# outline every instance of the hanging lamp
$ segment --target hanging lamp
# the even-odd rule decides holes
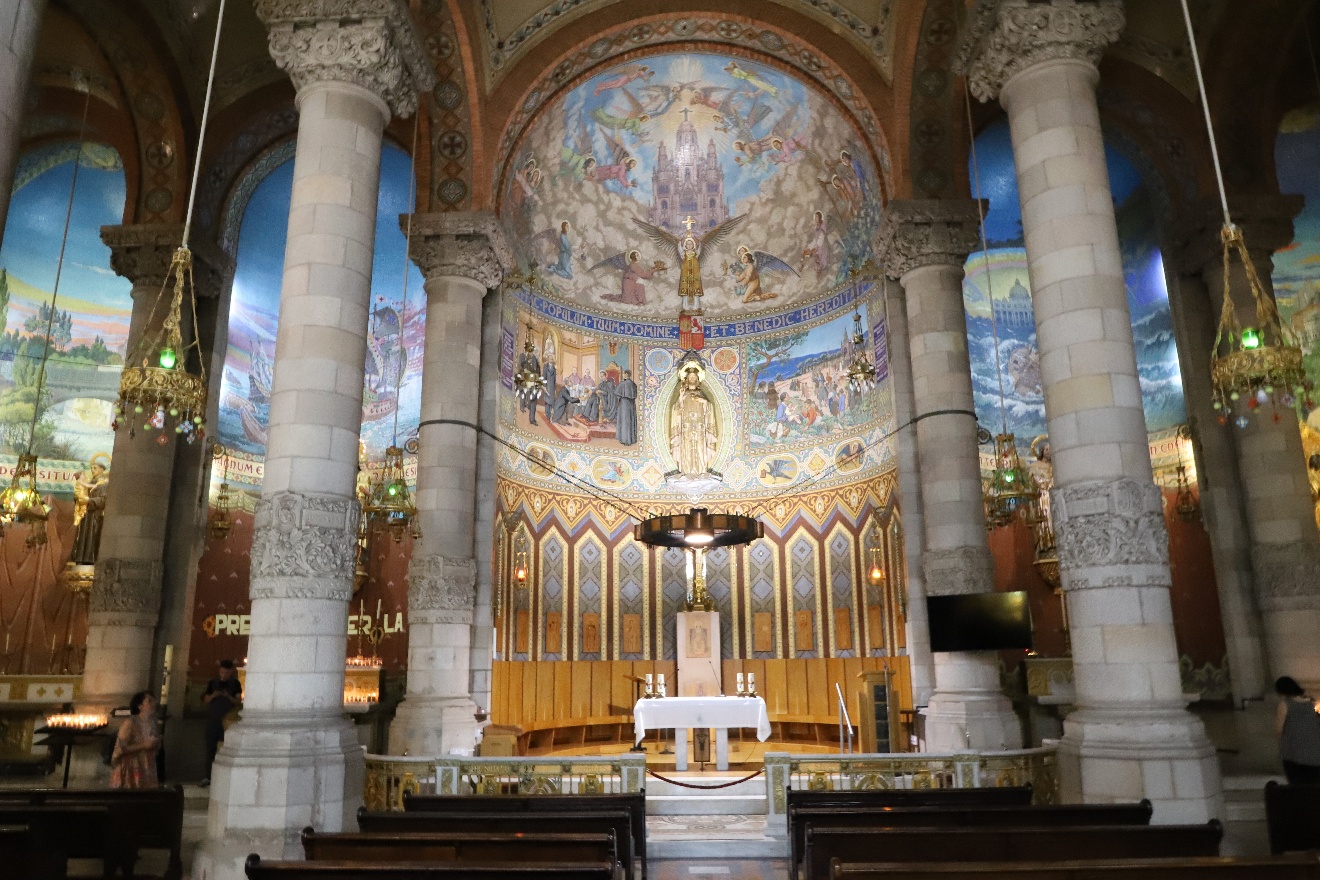
[[[157,432],[157,442],[164,445],[172,432],[192,443],[205,436],[205,414],[207,406],[207,376],[198,333],[192,252],[188,246],[218,57],[226,0],[220,0],[210,65],[181,243],[174,256],[143,333],[126,356],[112,428],[128,425],[131,438],[139,427],[145,432]],[[192,319],[191,341],[184,343],[181,324],[185,299]],[[196,372],[189,371],[190,352],[195,356]]]
[[[414,538],[420,537],[416,506],[406,478],[403,458],[405,450],[398,445],[398,422],[402,381],[407,367],[407,350],[404,344],[404,335],[406,326],[413,212],[415,208],[415,167],[420,113],[415,117],[410,158],[409,213],[405,222],[405,240],[402,293],[399,334],[399,350],[405,362],[396,370],[392,443],[386,448],[383,468],[372,477],[367,498],[363,506],[363,519],[369,523],[364,535],[369,541],[371,524],[387,528],[395,542],[400,542],[405,532],[410,531]],[[408,441],[408,451],[415,454],[417,450],[417,439]]]
[[[858,286],[858,270],[854,269],[849,271],[852,277],[854,310],[852,339],[854,356],[847,370],[848,384],[849,390],[856,395],[871,391],[877,384],[877,370],[867,357],[865,343],[865,339],[860,312]]]
[[[535,347],[532,336],[534,331],[534,327],[530,322],[526,325],[527,335],[524,345],[523,367],[518,370],[514,377],[515,392],[520,403],[532,407],[546,392],[547,382],[542,374],[530,368],[530,358],[526,356],[535,354]]]
[[[30,529],[24,544],[30,549],[47,543],[46,526],[50,511],[39,491],[38,480],[38,456],[34,453],[35,434],[42,412],[41,408],[53,335],[53,325],[58,312],[57,304],[83,150],[91,93],[90,87],[85,85],[84,106],[78,132],[78,148],[74,158],[63,229],[51,299],[47,312],[47,320],[26,451],[19,456],[10,484],[0,494],[0,522],[25,524]]]
[[[208,536],[216,540],[223,541],[228,535],[232,527],[232,522],[230,514],[233,504],[231,489],[228,482],[229,464],[228,450],[219,443],[213,443],[211,449],[213,459],[223,459],[223,477],[218,492],[210,507],[207,525]]]
[[[1305,376],[1302,352],[1291,330],[1281,322],[1274,300],[1265,288],[1247,250],[1241,229],[1232,222],[1196,41],[1187,0],[1180,1],[1208,138],[1223,219],[1220,235],[1223,280],[1221,316],[1211,354],[1212,401],[1221,425],[1232,419],[1240,429],[1251,424],[1251,415],[1262,406],[1296,408],[1301,413],[1315,405],[1309,397],[1314,384]],[[1236,310],[1230,286],[1230,265],[1236,255],[1244,270],[1254,305],[1254,325],[1243,327]]]

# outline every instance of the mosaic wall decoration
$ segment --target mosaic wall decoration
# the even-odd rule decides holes
[[[1281,192],[1302,194],[1305,200],[1303,211],[1294,219],[1295,241],[1274,255],[1272,282],[1281,318],[1294,335],[1304,352],[1304,365],[1309,378],[1320,386],[1320,184],[1315,177],[1320,165],[1320,103],[1293,110],[1284,118],[1276,144],[1275,165]],[[1302,433],[1313,494],[1320,499],[1320,407],[1307,408],[1303,399]],[[1320,522],[1320,508],[1318,504],[1316,519]]]
[[[1002,120],[986,128],[976,139],[977,168],[982,196],[991,200],[985,223],[989,255],[974,251],[966,263],[963,289],[978,422],[995,432],[1001,428],[1001,393],[1004,419],[1025,453],[1033,438],[1046,433],[1044,400],[1015,169],[1007,122]],[[1151,196],[1134,164],[1111,147],[1106,151],[1109,179],[1115,205],[1124,277],[1128,294],[1147,429],[1154,438],[1166,436],[1187,420],[1181,377]]]
[[[717,549],[706,555],[707,588],[722,618],[721,651],[725,658],[853,657],[879,655],[903,645],[901,623],[895,637],[866,619],[888,620],[895,610],[883,608],[883,596],[860,577],[868,569],[874,533],[894,537],[877,545],[887,578],[902,584],[902,534],[894,499],[895,475],[891,472],[841,492],[826,490],[802,494],[790,505],[769,497],[747,505],[766,522],[766,536],[746,547]],[[503,621],[498,623],[500,656],[520,660],[559,659],[558,644],[543,634],[523,651],[517,637],[519,614],[541,621],[545,631],[551,620],[576,621],[575,645],[584,637],[584,621],[599,628],[601,652],[587,659],[675,659],[675,615],[683,609],[692,575],[693,558],[683,549],[650,549],[632,539],[632,518],[602,504],[585,503],[581,495],[549,491],[500,478],[497,489],[500,558],[492,566]],[[519,548],[525,548],[529,576],[525,586],[513,582],[510,576]]]
[[[822,298],[868,256],[882,208],[881,185],[862,141],[849,119],[814,87],[776,68],[741,57],[703,52],[660,54],[609,66],[543,107],[514,152],[501,200],[501,215],[522,266],[537,266],[552,298],[628,319],[676,314],[677,236],[688,228],[700,238],[704,289],[702,304],[708,317],[756,314]]]

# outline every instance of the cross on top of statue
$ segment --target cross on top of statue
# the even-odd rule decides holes
[[[682,111],[681,111],[684,116],[684,120],[685,122],[689,121],[690,108],[684,107]]]
[[[688,215],[683,222],[683,224],[690,233],[695,222],[691,215]]]

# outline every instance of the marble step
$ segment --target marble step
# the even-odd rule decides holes
[[[647,851],[649,859],[739,859],[784,858],[787,853],[787,840],[766,835],[766,819],[765,815],[709,814],[690,815],[659,815],[648,817]]]
[[[645,781],[645,789],[648,801],[654,797],[683,796],[726,796],[759,797],[764,798],[766,794],[766,783],[762,774],[749,779],[745,779],[746,774],[731,774],[727,776],[714,776],[677,774],[670,772],[663,775],[696,785],[711,786],[734,782],[735,784],[722,788],[705,788],[699,789],[687,788],[649,776]]]
[[[788,854],[787,840],[782,839],[762,837],[731,840],[678,840],[648,841],[648,860],[739,859],[785,859]]]
[[[765,794],[722,794],[652,795],[648,792],[646,802],[648,815],[764,815],[768,812]]]

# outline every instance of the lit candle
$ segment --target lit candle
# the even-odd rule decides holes
[[[755,680],[754,673],[747,673],[747,684],[749,693],[755,693]]]

